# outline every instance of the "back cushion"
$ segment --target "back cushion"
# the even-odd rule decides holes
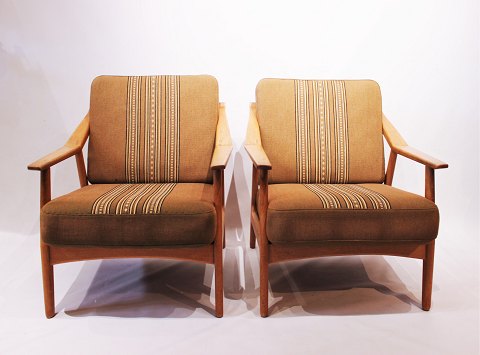
[[[256,87],[257,117],[260,128],[262,144],[272,164],[270,183],[339,183],[384,182],[384,168],[381,95],[377,82],[367,80],[349,81],[262,79]]]
[[[216,128],[218,117],[218,85],[216,79],[210,76],[144,76],[140,77],[100,76],[93,81],[91,89],[90,110],[90,134],[88,156],[88,180],[93,183],[199,182],[212,182],[210,163],[214,147]]]

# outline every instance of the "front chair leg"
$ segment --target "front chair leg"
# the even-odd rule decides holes
[[[423,260],[423,269],[422,292],[422,310],[426,311],[430,310],[431,304],[431,300],[433,281],[434,258],[435,240],[426,245],[425,257]]]
[[[251,216],[256,210],[256,201],[257,197],[256,195],[258,191],[258,172],[255,166],[253,166],[252,169],[252,184],[251,205]],[[250,232],[250,247],[251,249],[255,249],[256,238],[255,233],[252,222],[251,221]]]
[[[219,318],[223,317],[223,270],[222,253],[220,248],[220,252],[215,252],[215,316]]]
[[[223,185],[224,179],[224,171],[219,169],[220,170],[213,170],[214,201],[215,208],[217,217],[215,237],[213,247],[215,275],[215,313],[216,317],[223,317],[223,250],[225,237],[224,220],[224,189]]]
[[[261,317],[268,317],[268,256],[266,246],[261,245],[260,248],[260,313]]]
[[[49,246],[41,242],[41,256],[42,266],[43,286],[44,294],[45,314],[47,318],[52,318],[55,314],[54,288],[54,277],[53,266],[50,262],[50,253]]]

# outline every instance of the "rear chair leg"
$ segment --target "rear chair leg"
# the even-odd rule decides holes
[[[223,242],[222,246],[223,244],[223,249],[225,249],[226,245],[226,237],[225,228],[225,224],[223,224]]]
[[[41,254],[42,266],[43,286],[44,294],[45,314],[47,318],[52,318],[55,314],[54,288],[54,277],[53,266],[50,262],[50,250],[49,246],[41,242]]]
[[[425,257],[423,260],[423,269],[422,292],[422,310],[426,311],[430,310],[431,304],[431,300],[433,281],[434,258],[435,240],[426,245]]]
[[[251,225],[250,232],[250,247],[251,249],[255,249],[255,247],[256,239],[254,230],[253,225]]]
[[[268,256],[266,246],[260,246],[260,313],[261,317],[268,317]]]

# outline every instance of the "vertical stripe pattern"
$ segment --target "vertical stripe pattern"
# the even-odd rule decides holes
[[[380,193],[359,185],[347,184],[304,184],[304,186],[318,197],[322,204],[323,208],[330,209],[391,209],[391,205],[387,198]]]
[[[343,81],[332,81],[332,85],[334,93],[334,118],[335,140],[335,152],[336,168],[335,183],[346,183],[348,180],[348,164],[349,160],[348,143],[348,123],[346,103],[345,84]]]
[[[161,133],[159,121],[159,111],[157,108],[159,105],[159,96],[161,93],[158,83],[158,77],[145,77],[145,84],[146,98],[149,98],[144,102],[145,108],[145,131],[144,136],[145,144],[144,167],[144,176],[146,181],[151,182],[160,181],[161,179],[159,172],[160,161],[156,158],[159,150],[159,138]]]
[[[165,148],[166,146],[165,155],[165,167],[164,180],[167,182],[178,182],[179,166],[178,162],[179,154],[179,99],[179,81],[178,77],[172,76],[168,76],[165,83],[166,91],[166,103],[165,107],[166,111],[165,127],[166,137]]]
[[[140,101],[140,91],[138,87],[140,78],[138,77],[129,77],[128,81],[127,96],[127,115],[126,119],[127,123],[127,141],[125,154],[126,154],[125,160],[126,164],[126,176],[128,182],[137,182],[139,179],[139,164],[138,164],[140,153],[140,149],[139,145],[140,141],[140,126],[139,122],[140,114],[140,109],[139,105]]]
[[[126,122],[125,176],[128,183],[179,182],[180,132],[180,78],[176,76],[149,76],[147,77],[129,77],[127,87]]]
[[[309,117],[310,115],[308,101],[308,89],[307,82],[303,80],[295,80],[296,92],[296,132],[297,172],[297,182],[306,183],[310,182],[309,176],[310,172],[310,153],[309,134],[310,130],[309,124],[310,122]]]
[[[163,203],[167,197],[173,190],[176,184],[175,183],[147,184],[125,184],[117,185],[96,199],[93,204],[91,214],[110,214],[121,215],[144,214],[159,214]]]
[[[348,120],[345,81],[329,81],[295,80],[295,102],[297,183],[347,183],[349,178],[349,153]]]

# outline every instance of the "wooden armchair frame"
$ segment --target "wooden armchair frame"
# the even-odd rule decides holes
[[[434,258],[435,241],[427,242],[390,242],[386,244],[379,242],[327,242],[319,244],[310,243],[294,244],[273,244],[269,242],[266,233],[266,225],[268,202],[268,172],[272,167],[270,162],[262,146],[260,132],[256,114],[256,103],[251,103],[250,108],[250,114],[247,132],[247,137],[244,146],[253,163],[252,176],[251,214],[250,247],[254,248],[257,239],[260,250],[260,313],[262,317],[268,316],[268,264],[291,260],[327,256],[356,255],[389,255],[423,259],[422,297],[422,309],[428,311],[431,306],[431,300]],[[398,154],[425,165],[425,197],[434,202],[435,198],[434,173],[435,169],[447,168],[448,164],[423,153],[409,146],[387,118],[383,115],[383,134],[391,149],[384,183],[391,186]]]
[[[41,240],[40,244],[41,252],[45,310],[46,317],[51,319],[55,314],[54,285],[53,265],[77,261],[100,259],[125,258],[164,258],[194,261],[215,265],[215,317],[223,317],[223,264],[222,251],[225,242],[224,227],[224,171],[232,150],[232,143],[227,122],[224,103],[220,103],[214,150],[210,167],[213,173],[214,199],[214,204],[216,212],[216,230],[214,242],[210,245],[194,246],[142,247],[92,247],[48,245]],[[50,168],[56,164],[75,155],[80,186],[84,188],[88,183],[82,149],[89,135],[89,118],[88,113],[63,147],[28,165],[28,170],[40,170],[40,208],[51,200],[51,191]]]

